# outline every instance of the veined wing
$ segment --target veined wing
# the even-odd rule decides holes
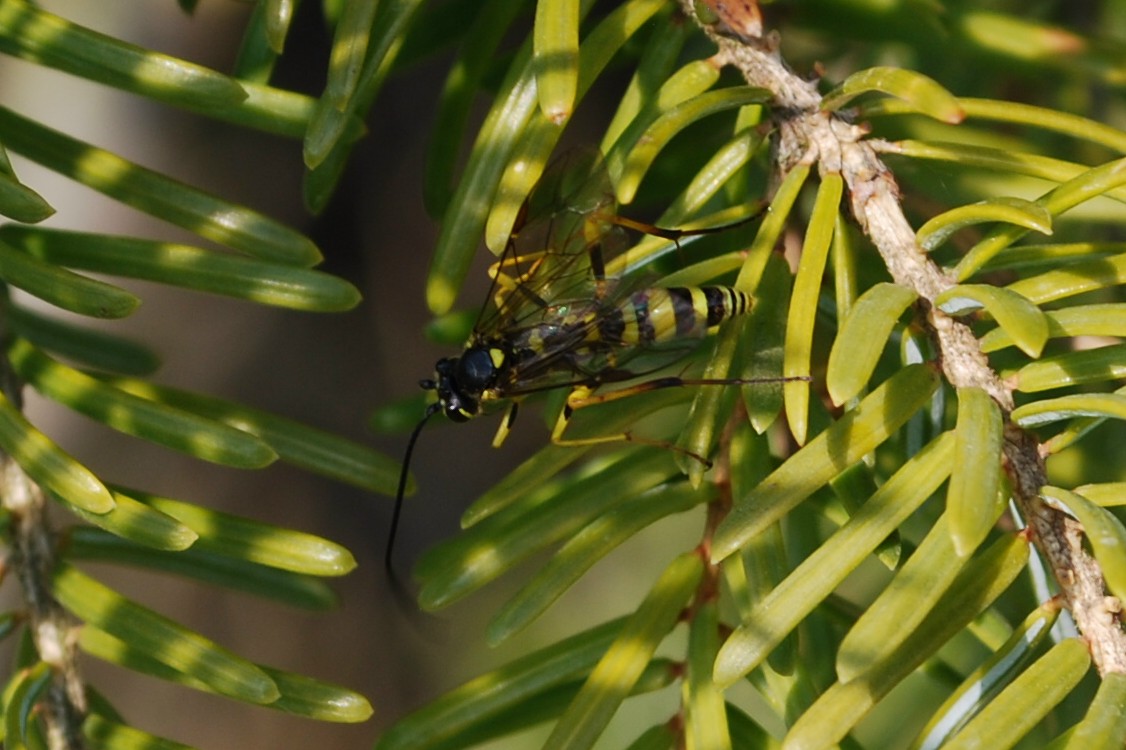
[[[561,305],[554,308],[555,318],[545,317],[534,325],[507,330],[501,344],[504,350],[511,353],[511,362],[496,390],[506,397],[567,385],[615,382],[653,373],[680,359],[697,348],[699,339],[721,321],[746,313],[751,303],[749,296],[728,287],[650,287],[627,293],[618,292],[571,306]]]
[[[489,270],[494,280],[492,292],[474,328],[472,341],[491,341],[503,336],[506,331],[551,322],[560,307],[590,302],[600,295],[599,280],[603,278],[602,259],[608,253],[619,253],[626,241],[625,233],[611,221],[615,210],[614,193],[600,155],[594,150],[578,150],[565,155],[550,166],[526,201],[522,217],[500,260]]]
[[[631,244],[617,217],[610,179],[597,152],[583,151],[570,154],[551,167],[527,201],[525,222],[512,237],[501,260],[491,270],[494,280],[492,299],[476,325],[469,346],[498,346],[510,356],[509,365],[495,391],[506,397],[568,385],[608,382],[650,373],[684,356],[697,346],[694,340],[706,332],[713,309],[724,315],[740,314],[749,304],[742,294],[722,287],[709,288],[715,299],[703,299],[705,288],[645,289],[639,273],[624,279],[606,275],[606,262],[624,255]]]

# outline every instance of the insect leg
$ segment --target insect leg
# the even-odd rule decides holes
[[[592,388],[585,386],[578,386],[570,393],[552,432],[551,439],[554,444],[562,446],[580,446],[616,442],[631,442],[651,445],[675,451],[694,459],[708,467],[712,464],[707,458],[666,441],[637,437],[628,430],[620,433],[584,438],[565,438],[564,433],[572,416],[577,410],[598,404],[605,403],[647,392],[664,388],[690,385],[725,384],[738,381],[706,380],[687,380],[677,377],[665,377],[644,382],[633,386],[603,393],[594,393]]]
[[[535,251],[519,255],[513,254],[508,254],[501,260],[491,265],[488,271],[491,278],[498,279],[498,283],[512,285],[527,281],[530,276],[534,274],[547,255],[546,251]],[[515,269],[515,275],[511,272]],[[497,278],[502,275],[502,279]]]
[[[496,433],[492,442],[493,448],[499,448],[507,437],[516,418],[518,410],[518,401],[512,401],[501,420]]]
[[[539,307],[545,307],[546,303],[526,286],[526,282],[538,269],[543,262],[546,254],[542,251],[520,255],[508,254],[501,260],[491,266],[488,272],[493,281],[494,290],[493,294],[495,306],[503,308],[509,295],[518,294]]]
[[[711,466],[711,462],[705,457],[670,442],[638,437],[629,431],[608,435],[571,439],[563,436],[573,414],[580,409],[599,404],[606,403],[660,389],[676,387],[743,385],[767,382],[782,382],[790,380],[809,380],[805,376],[780,378],[732,379],[686,378],[671,376],[645,381],[632,386],[597,394],[588,386],[577,386],[569,395],[552,432],[552,443],[563,446],[577,446],[616,442],[635,442],[666,448],[690,457],[707,466]]]
[[[762,204],[749,215],[736,221],[713,227],[683,228],[672,228],[659,226],[617,215],[604,217],[604,220],[624,228],[676,242],[685,237],[722,233],[739,227],[754,221],[767,212],[768,204]]]

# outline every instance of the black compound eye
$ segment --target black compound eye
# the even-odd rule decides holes
[[[449,421],[456,422],[466,422],[470,420],[465,412],[460,409],[453,409],[449,407],[446,407],[446,417]]]
[[[489,350],[479,348],[466,351],[461,357],[458,364],[457,379],[459,387],[472,391],[481,391],[490,386],[496,375],[496,368]]]
[[[457,422],[466,422],[472,417],[465,412],[460,404],[455,402],[450,402],[445,405],[445,416],[452,421]]]

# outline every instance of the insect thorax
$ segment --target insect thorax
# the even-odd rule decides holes
[[[435,367],[435,380],[422,382],[424,388],[435,390],[445,415],[453,421],[463,422],[484,413],[483,404],[495,398],[493,390],[509,365],[512,358],[509,348],[501,345],[478,344],[468,346],[459,357],[445,358],[438,361]]]

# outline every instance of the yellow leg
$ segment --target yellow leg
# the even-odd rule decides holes
[[[654,446],[680,453],[698,461],[708,468],[712,465],[707,458],[682,448],[668,441],[657,440],[635,436],[628,430],[621,433],[583,438],[565,438],[564,433],[574,412],[585,407],[608,402],[662,388],[697,384],[729,384],[729,381],[688,381],[674,377],[648,381],[629,387],[603,393],[594,393],[591,388],[584,386],[577,387],[570,393],[553,429],[551,437],[553,443],[562,446],[585,446],[616,442],[630,442]]]
[[[607,403],[646,392],[674,387],[742,385],[766,382],[783,382],[791,380],[810,380],[805,376],[758,379],[709,379],[705,378],[689,379],[674,376],[655,379],[639,383],[632,386],[602,393],[595,393],[592,387],[578,386],[571,391],[553,429],[551,437],[553,443],[563,446],[582,446],[616,442],[632,442],[662,447],[692,458],[710,468],[711,462],[705,457],[680,447],[672,442],[636,437],[629,430],[615,434],[573,439],[563,437],[572,416],[577,410],[598,404]]]
[[[535,272],[548,253],[542,250],[516,255],[507,255],[499,261],[491,265],[488,271],[490,277],[496,279],[501,276],[513,283],[524,282]],[[514,267],[518,272],[514,277],[510,272]],[[527,269],[523,271],[518,270],[523,265],[528,265]]]
[[[543,262],[546,255],[546,251],[539,251],[518,255],[508,255],[490,267],[488,273],[495,283],[494,301],[498,308],[503,306],[507,297],[517,291],[538,269]],[[527,266],[524,270],[520,269]]]
[[[516,418],[518,407],[518,402],[514,401],[509,404],[509,406],[499,425],[492,442],[493,448],[499,448],[507,437]]]

